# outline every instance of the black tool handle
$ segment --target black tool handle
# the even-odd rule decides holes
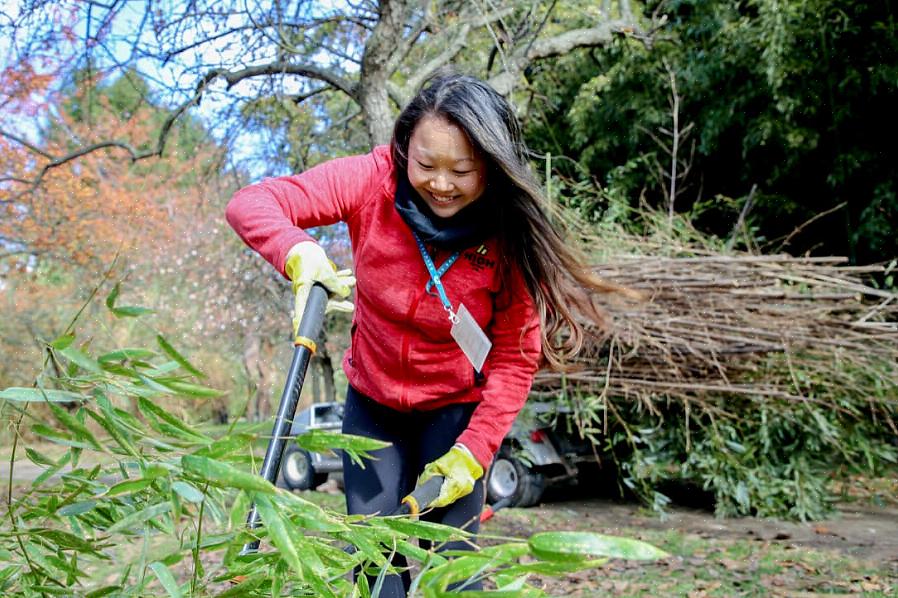
[[[308,346],[296,344],[293,357],[279,405],[268,446],[259,474],[274,485],[276,481],[284,449],[288,440],[305,376],[313,352]],[[319,339],[323,325],[328,296],[327,290],[319,283],[315,283],[310,292],[298,329],[297,336],[315,340]],[[247,528],[253,529],[259,526],[259,516],[254,504],[250,508],[247,518]],[[255,552],[259,546],[259,539],[245,545],[240,554]]]
[[[412,500],[403,500],[402,504],[390,515],[401,515],[414,514],[427,508],[438,498],[442,484],[445,478],[442,476],[434,476],[429,479],[423,484],[419,486],[412,492],[410,496]]]

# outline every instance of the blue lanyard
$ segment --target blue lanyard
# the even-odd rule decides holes
[[[441,281],[441,278],[455,262],[459,256],[460,252],[453,253],[437,270],[431,257],[425,247],[418,234],[413,231],[414,236],[421,254],[426,266],[431,279],[426,285],[425,290],[429,293],[432,286],[436,288],[443,306],[450,315],[451,320],[454,315],[452,305],[447,296]]]

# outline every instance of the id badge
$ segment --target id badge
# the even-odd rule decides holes
[[[456,314],[456,319],[451,328],[450,333],[478,373],[482,370],[483,365],[492,345],[489,339],[463,304],[460,304]]]

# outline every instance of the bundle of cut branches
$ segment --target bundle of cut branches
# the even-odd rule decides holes
[[[553,395],[573,386],[602,398],[627,398],[639,400],[652,410],[658,399],[679,400],[689,407],[726,413],[728,397],[740,396],[754,400],[775,399],[821,403],[840,410],[839,397],[862,398],[898,434],[893,418],[898,404],[898,294],[868,285],[871,275],[883,272],[883,266],[851,266],[839,257],[793,257],[785,255],[720,255],[695,253],[687,257],[659,257],[636,255],[615,258],[596,269],[603,279],[644,293],[644,301],[615,302],[608,307],[613,319],[611,335],[594,341],[581,356],[575,370],[564,374],[545,371],[538,375],[533,389],[537,395]]]

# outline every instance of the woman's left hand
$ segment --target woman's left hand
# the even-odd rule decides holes
[[[475,481],[483,475],[483,468],[473,455],[469,449],[462,444],[456,444],[445,454],[435,461],[427,465],[417,481],[419,486],[436,475],[440,475],[444,477],[439,496],[428,506],[436,508],[446,506],[471,493],[473,489]]]

